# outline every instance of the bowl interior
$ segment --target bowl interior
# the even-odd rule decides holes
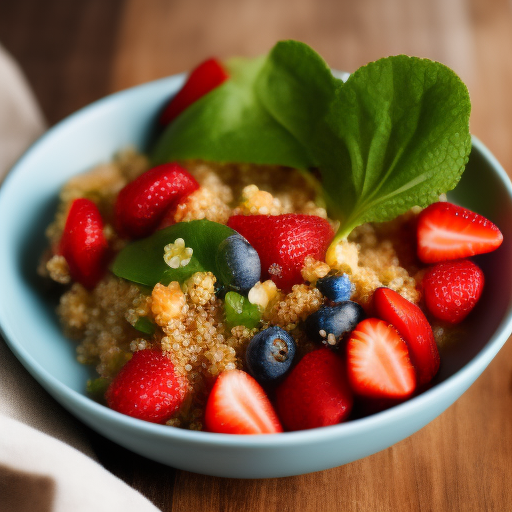
[[[62,336],[55,312],[57,297],[37,275],[36,270],[39,258],[46,244],[44,232],[54,215],[59,188],[72,176],[103,162],[111,160],[116,151],[129,145],[143,150],[147,148],[158,113],[170,94],[180,86],[184,77],[177,76],[144,85],[106,98],[80,111],[52,129],[35,144],[17,164],[0,189],[0,231],[4,239],[0,249],[0,266],[3,270],[2,284],[4,291],[0,299],[0,328],[12,350],[30,372],[57,398],[64,395],[79,407],[86,407],[85,384],[92,371],[75,360],[75,344]],[[486,282],[483,296],[477,307],[468,319],[468,334],[463,342],[443,349],[441,370],[436,380],[436,386],[450,386],[450,379],[458,373],[467,380],[466,388],[479,374],[509,336],[512,297],[512,188],[504,171],[482,143],[475,139],[470,160],[459,186],[449,195],[450,200],[483,214],[498,225],[504,234],[504,243],[496,252],[475,258],[485,272]],[[104,414],[113,423],[120,416],[95,405],[97,414]],[[186,435],[169,428],[156,426],[169,438]],[[483,353],[487,354],[481,365],[472,367],[470,363],[482,358]],[[198,439],[205,433],[186,433],[192,439]],[[338,425],[333,432],[343,432],[347,425]]]

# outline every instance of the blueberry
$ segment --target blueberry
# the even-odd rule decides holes
[[[217,276],[222,284],[228,289],[245,294],[260,280],[261,270],[260,260],[258,254],[245,238],[238,234],[235,234],[228,237],[220,243],[216,256]]]
[[[349,278],[346,274],[339,276],[327,276],[318,280],[316,286],[320,292],[334,303],[338,303],[349,300],[352,293],[352,284]]]
[[[333,306],[325,306],[321,308],[316,312],[308,316],[305,322],[305,331],[308,337],[313,341],[326,343],[330,345],[337,345],[345,334],[351,332],[356,326],[361,321],[366,317],[363,309],[358,303],[351,301],[345,301]],[[329,334],[334,335],[334,338],[329,336]]]
[[[249,343],[246,352],[246,364],[250,374],[263,386],[276,383],[287,373],[291,366],[296,352],[296,345],[294,340],[290,334],[277,326],[273,326],[261,331],[254,336]]]

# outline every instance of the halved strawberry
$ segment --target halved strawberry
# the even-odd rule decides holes
[[[98,208],[91,200],[84,198],[74,200],[69,211],[61,239],[57,250],[66,260],[73,280],[90,289],[94,287],[102,276],[106,268],[108,253],[108,244],[103,232],[103,222]]]
[[[208,398],[205,413],[205,425],[207,430],[211,432],[234,434],[265,434],[282,432],[282,427],[276,414],[263,388],[247,373],[240,370],[230,370],[220,374],[215,383]]]
[[[203,62],[192,71],[182,89],[172,98],[163,111],[159,120],[160,125],[165,126],[168,124],[190,105],[203,96],[223,83],[229,76],[220,62],[216,58],[211,58]]]
[[[162,423],[169,419],[177,411],[184,401],[186,390],[186,380],[175,371],[174,366],[167,355],[158,350],[144,349],[134,353],[132,358],[125,364],[107,390],[105,397],[110,408],[124,414],[150,422]]]
[[[428,269],[422,281],[426,306],[431,313],[437,318],[453,324],[461,322],[475,306],[479,299],[483,290],[484,282],[484,274],[478,266],[468,259],[440,263]]]
[[[407,346],[393,326],[381,320],[374,318],[369,318],[359,323],[351,334],[347,344],[347,364],[348,380],[355,394],[370,398],[404,398],[411,395],[414,391],[416,386],[416,374],[410,359]]]
[[[290,289],[293,285],[303,282],[301,271],[305,257],[311,255],[316,259],[323,260],[330,242],[334,235],[333,230],[328,221],[317,216],[298,214],[286,214],[282,215],[234,215],[228,221],[228,226],[240,233],[256,250],[260,258],[262,271],[262,281],[271,278],[280,289]]]
[[[147,171],[124,187],[119,193],[115,207],[115,221],[117,230],[123,237],[138,238],[150,235],[156,228],[168,210],[174,207],[184,198],[199,188],[199,185],[191,174],[176,163],[170,163],[157,166]]]
[[[347,381],[345,365],[342,359],[328,348],[322,348],[306,354],[276,391],[276,406],[279,416],[287,430],[301,430],[337,424],[347,418],[353,406],[353,395]]]
[[[439,202],[431,205],[423,210],[418,218],[417,230],[418,252],[419,259],[425,263],[434,263],[442,261],[457,259],[493,251],[501,245],[503,237],[497,226],[483,216],[461,207],[447,202]]]
[[[410,358],[417,372],[418,385],[423,385],[429,382],[436,374],[440,365],[440,357],[431,326],[420,308],[391,289],[382,287],[374,292],[373,299],[378,317],[394,326],[408,346]]]

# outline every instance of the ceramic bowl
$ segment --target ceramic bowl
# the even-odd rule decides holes
[[[335,426],[282,434],[258,436],[235,436],[182,430],[140,421],[113,411],[87,398],[83,389],[91,370],[75,361],[75,344],[62,336],[54,310],[56,298],[47,296],[42,282],[36,275],[37,261],[45,245],[44,230],[54,214],[59,188],[73,175],[111,159],[116,151],[129,145],[145,149],[152,135],[158,113],[171,94],[181,86],[183,79],[181,75],[146,84],[105,98],[72,115],[50,130],[30,148],[13,169],[0,190],[0,267],[1,271],[0,320],[1,331],[13,352],[31,374],[56,400],[90,427],[128,449],[165,464],[190,471],[219,476],[243,478],[279,477],[312,472],[341,465],[383,450],[419,430],[450,406],[478,377],[506,341],[512,329],[512,187],[504,170],[482,143],[474,138],[472,153],[466,172],[450,199],[488,217],[503,230],[504,244],[494,253],[476,258],[487,276],[483,298],[468,319],[468,335],[464,341],[442,352],[442,367],[433,387],[415,398],[383,412]]]

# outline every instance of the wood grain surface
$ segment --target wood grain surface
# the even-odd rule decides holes
[[[508,0],[299,0],[289,1],[267,0],[45,0],[0,0],[0,42],[18,59],[34,89],[49,122],[53,124],[71,112],[108,93],[163,76],[188,69],[207,56],[255,55],[266,52],[277,40],[291,38],[302,40],[317,50],[332,67],[349,71],[381,56],[402,53],[439,60],[456,70],[469,87],[473,105],[470,129],[491,149],[507,170],[512,169],[512,5]],[[413,436],[380,453],[341,467],[309,475],[271,480],[240,480],[213,478],[175,470],[140,457],[90,432],[101,461],[107,468],[148,497],[164,511],[410,511],[512,511],[512,345],[509,341],[471,389],[441,416]]]

